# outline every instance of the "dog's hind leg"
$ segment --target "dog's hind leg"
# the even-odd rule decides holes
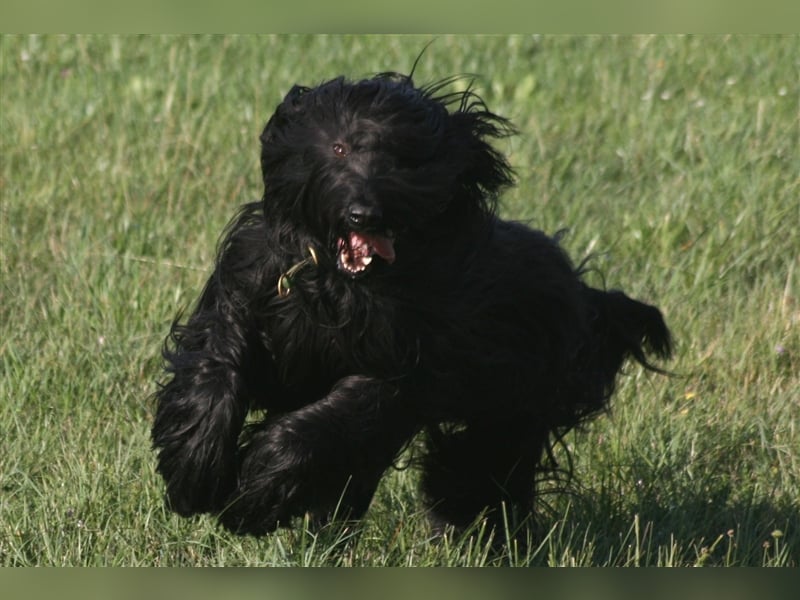
[[[463,530],[472,524],[478,516],[485,515],[489,526],[502,539],[506,526],[512,528],[531,513],[536,472],[545,447],[546,434],[538,434],[522,415],[516,420],[510,415],[501,421],[483,421],[452,429],[439,427],[427,431],[427,450],[423,466],[422,490],[429,508],[429,515],[435,529],[451,524],[458,530]]]
[[[263,534],[288,523],[291,518],[309,512],[316,522],[323,522],[334,516],[338,518],[358,518],[366,511],[381,477],[413,434],[416,426],[395,385],[366,377],[353,376],[341,379],[325,397],[296,411],[278,416],[253,427],[243,447],[238,489],[231,495],[229,504],[220,515],[221,523],[237,533]]]

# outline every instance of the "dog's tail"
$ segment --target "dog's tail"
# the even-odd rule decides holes
[[[620,291],[603,291],[583,285],[587,310],[582,337],[583,341],[571,357],[571,366],[567,379],[560,384],[556,411],[551,416],[550,438],[545,447],[543,470],[560,474],[567,482],[572,474],[572,463],[563,437],[577,425],[595,416],[605,410],[614,391],[617,378],[626,360],[632,359],[648,370],[663,374],[670,374],[652,361],[667,360],[672,354],[673,344],[671,334],[659,309],[629,297]],[[558,445],[564,446],[568,463],[566,468],[561,468],[553,450]]]
[[[560,385],[557,415],[552,415],[558,424],[556,438],[577,424],[596,415],[605,409],[614,391],[617,378],[626,360],[633,359],[647,369],[663,374],[667,372],[654,363],[671,357],[672,351],[672,338],[661,312],[655,307],[633,299],[619,291],[604,291],[584,286],[585,296],[588,309],[583,341],[572,356],[568,378]]]
[[[613,389],[614,380],[626,358],[632,358],[649,370],[665,373],[662,369],[653,364],[649,357],[654,356],[662,361],[668,359],[672,353],[672,337],[661,313],[658,308],[633,299],[619,291],[604,291],[586,287],[591,309],[590,324],[593,340],[591,352],[593,366],[604,375],[608,395]]]

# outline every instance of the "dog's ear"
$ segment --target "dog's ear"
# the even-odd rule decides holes
[[[261,145],[265,145],[269,143],[276,128],[280,127],[286,120],[289,115],[297,113],[300,107],[300,98],[309,91],[308,87],[298,85],[294,85],[286,95],[282,101],[268,121],[260,137]]]
[[[286,106],[296,108],[298,103],[299,98],[310,90],[308,87],[295,84],[286,95],[283,100],[281,106]]]
[[[460,157],[460,182],[465,189],[482,196],[492,197],[514,183],[514,173],[505,156],[493,146],[491,142],[514,135],[515,130],[509,121],[485,109],[483,103],[450,114],[452,138],[451,143]]]

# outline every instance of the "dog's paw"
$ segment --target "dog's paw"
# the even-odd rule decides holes
[[[263,498],[248,498],[247,492],[242,492],[238,496],[234,495],[228,505],[218,516],[218,520],[227,530],[238,535],[248,535],[261,536],[275,531],[279,525],[287,526],[291,516],[280,509],[275,499]]]
[[[359,519],[367,509],[383,470],[383,465],[366,467],[362,458],[352,456],[343,450],[341,440],[336,436],[328,436],[324,430],[309,428],[299,415],[287,415],[262,426],[242,449],[238,488],[229,496],[226,508],[220,512],[219,519],[226,528],[238,534],[263,535],[283,526],[289,526],[292,519],[308,514],[312,523],[322,525],[332,520]]]
[[[280,526],[288,526],[291,518],[302,515],[311,508],[314,496],[314,477],[310,471],[313,458],[312,451],[284,420],[275,422],[257,432],[242,450],[238,486],[229,497],[226,506],[219,515],[220,522],[228,529],[239,534],[262,535],[273,531]]]

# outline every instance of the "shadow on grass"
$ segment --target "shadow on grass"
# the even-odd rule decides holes
[[[694,488],[661,477],[647,486],[638,481],[636,498],[624,497],[609,488],[601,488],[600,493],[584,490],[571,496],[568,510],[553,524],[536,555],[531,557],[531,564],[542,564],[560,557],[568,563],[571,554],[583,544],[581,556],[595,565],[656,566],[716,565],[721,566],[797,566],[800,561],[800,509],[795,501],[773,498],[757,489],[748,498],[732,484],[707,485],[701,482]],[[541,550],[544,545],[549,549],[545,555]]]

